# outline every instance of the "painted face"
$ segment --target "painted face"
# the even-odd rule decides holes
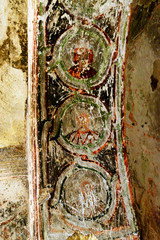
[[[83,194],[83,195],[91,193],[92,189],[92,185],[87,181],[86,181],[82,183],[80,187]]]
[[[93,62],[93,53],[91,49],[83,48],[76,48],[74,52],[74,62],[79,64],[79,66],[84,68],[85,67],[86,67]]]
[[[76,119],[79,125],[79,127],[81,127],[88,128],[89,126],[89,124],[90,120],[88,115],[84,113],[81,113],[81,115],[80,113]]]

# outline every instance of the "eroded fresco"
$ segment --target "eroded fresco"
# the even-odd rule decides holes
[[[132,202],[127,174],[125,145],[123,139],[123,80],[125,56],[125,49],[128,30],[130,11],[130,2],[111,1],[57,1],[41,2],[39,8],[38,64],[39,90],[39,133],[40,165],[42,181],[40,200],[41,204],[42,232],[44,239],[118,239],[123,238],[128,239],[139,239],[137,231],[136,220],[132,206]]]
[[[159,111],[160,75],[159,70],[160,66],[159,31],[159,26],[160,6],[155,7],[159,0],[134,0],[132,7],[132,18],[128,48],[127,71],[125,85],[126,101],[124,105],[126,106],[126,117],[125,119],[127,152],[131,178],[133,198],[138,227],[140,231],[142,239],[154,239],[159,240],[160,232],[159,224],[160,220],[160,200],[159,175],[160,171],[159,158],[160,147],[159,142]],[[26,145],[26,123],[27,71],[27,15],[30,16],[32,5],[28,4],[29,9],[27,13],[27,0],[6,0],[0,2],[0,24],[1,28],[0,45],[0,122],[0,200],[1,204],[0,211],[0,240],[10,239],[12,240],[31,239],[30,232],[28,225],[28,191]],[[95,235],[75,230],[74,234],[66,238],[73,239],[98,239]],[[41,204],[47,200],[52,189],[48,187],[40,190],[41,196],[39,200]],[[87,15],[86,11],[82,8],[85,12],[81,14],[82,18],[88,21],[97,16],[96,11],[99,15],[104,13],[97,8],[94,14]],[[74,13],[70,10],[69,3],[63,1],[63,5],[73,16],[77,17],[80,10],[80,5]],[[106,23],[111,25],[106,30],[111,39],[115,33],[114,28],[115,24]],[[75,66],[74,51],[72,57],[73,61],[68,70]],[[96,72],[98,65],[96,68],[91,59],[90,65]],[[81,194],[84,198],[90,194]],[[105,158],[102,153],[101,161]],[[92,52],[88,49],[88,55]],[[94,1],[94,5],[99,2]],[[107,156],[105,160],[107,166]],[[85,2],[86,6],[90,4]],[[31,201],[29,205],[31,209]],[[88,203],[86,200],[86,207]]]
[[[160,6],[155,7],[159,0],[134,0],[132,7],[132,15],[130,34],[128,48],[127,67],[127,71],[125,83],[125,100],[126,114],[125,119],[127,152],[130,171],[134,204],[138,227],[140,231],[142,239],[154,239],[159,240],[160,232],[159,224],[160,220],[160,195],[159,178],[160,174],[159,154],[160,150],[159,139],[159,106],[160,86],[159,81],[160,57],[159,26]],[[1,28],[0,43],[0,131],[0,224],[0,240],[12,239],[10,240],[32,239],[32,232],[28,225],[28,209],[32,210],[30,198],[32,192],[28,195],[28,190],[27,161],[26,152],[28,152],[26,141],[26,118],[27,106],[26,102],[27,92],[27,70],[28,66],[27,59],[27,14],[29,19],[31,18],[30,14],[34,8],[34,0],[29,1],[25,0],[6,0],[0,2],[0,24]],[[97,5],[100,1],[85,2],[86,6],[91,6],[93,13],[86,13],[86,9],[75,3],[74,12],[68,1],[62,1],[63,7],[58,10],[61,11],[65,8],[73,16],[67,20],[72,21],[72,17],[82,16],[79,18],[89,21],[104,13],[102,9],[106,6],[106,0],[100,9],[93,10],[93,4]],[[110,39],[114,39],[117,27],[114,16],[111,19],[111,14],[107,13],[110,18],[111,22],[107,20],[106,15],[104,20],[104,16],[96,20],[96,24],[105,30]],[[108,170],[108,160],[110,163],[110,171],[114,175],[115,165],[111,163],[111,158],[114,162],[114,151],[111,155],[108,148],[104,154],[98,155],[99,161],[104,162]],[[98,239],[98,235],[95,235],[75,230],[64,238],[75,239]],[[41,204],[45,203],[54,189],[49,185],[43,184],[48,187],[41,188],[39,202]],[[87,46],[87,51],[90,56],[90,69],[97,71],[98,66],[95,66],[94,61],[95,51]],[[77,192],[85,200],[87,195],[94,199],[93,194],[98,192],[94,188],[92,192],[86,190],[85,194]],[[72,61],[67,70],[71,69],[76,65],[73,51],[71,57]],[[57,27],[57,37],[63,33],[62,27]],[[44,116],[46,111],[42,111],[42,125],[44,124],[43,119],[51,119]],[[59,15],[59,13],[50,19],[54,24]],[[81,189],[90,189],[90,185],[80,185]],[[66,152],[57,155],[57,159],[61,159]],[[36,134],[33,131],[29,139],[34,139]],[[77,78],[84,79],[86,73]],[[28,93],[28,103],[32,93]],[[31,213],[30,226],[32,222],[33,215]],[[102,86],[104,79],[98,83]],[[97,179],[103,179],[98,174]],[[69,161],[68,154],[66,156],[67,161]],[[89,204],[87,199],[85,207]],[[43,96],[41,101],[45,103]],[[34,116],[31,114],[33,123]],[[29,180],[31,175],[29,169]],[[92,124],[89,120],[92,131]],[[38,20],[43,20],[40,16]],[[33,178],[34,183],[37,178]],[[27,1],[28,5],[29,10],[27,10]],[[93,63],[92,60],[92,51],[93,53]],[[33,63],[36,59],[37,58],[33,58]],[[32,96],[35,102],[35,96]],[[30,31],[28,36],[30,39]],[[100,194],[97,195],[101,199]],[[60,80],[66,85],[64,81]],[[71,179],[69,174],[68,178]]]

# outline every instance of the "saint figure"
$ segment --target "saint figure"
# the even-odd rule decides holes
[[[68,71],[74,78],[81,79],[86,79],[91,78],[97,73],[96,71],[91,65],[93,62],[93,51],[90,49],[84,48],[85,47],[81,48],[76,48],[74,51],[74,61],[75,65],[71,67]]]
[[[90,123],[90,119],[88,115],[84,113],[80,113],[76,118],[76,120],[78,124],[79,128],[77,130],[70,133],[66,136],[70,142],[71,141],[74,144],[82,145],[87,144],[91,144],[93,141],[98,140],[99,136],[99,134],[98,133],[94,131],[89,128]]]

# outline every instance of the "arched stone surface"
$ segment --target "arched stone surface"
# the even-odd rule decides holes
[[[159,221],[160,221],[159,213],[160,203],[159,181],[160,177],[160,166],[159,162],[160,154],[160,126],[159,121],[160,113],[159,109],[160,93],[159,75],[160,67],[159,61],[160,55],[160,47],[159,40],[160,36],[158,31],[159,27],[160,10],[160,6],[155,7],[154,11],[149,13],[149,7],[153,4],[152,1],[145,1],[145,9],[150,17],[147,21],[141,20],[141,26],[144,24],[143,28],[139,29],[138,34],[133,37],[132,32],[131,32],[128,45],[127,64],[126,81],[125,79],[126,93],[125,101],[126,103],[126,111],[125,122],[128,159],[134,200],[134,204],[138,222],[140,232],[143,239],[154,239],[158,240],[160,235]],[[136,13],[132,19],[131,25],[136,22]],[[143,2],[140,7],[144,9]]]
[[[24,240],[29,239],[29,232],[27,224],[28,220],[28,181],[27,176],[28,172],[27,168],[26,145],[26,110],[27,88],[27,10],[27,0],[7,0],[0,2],[0,26],[1,30],[0,43],[0,239],[8,239],[12,240],[19,239]]]
[[[44,238],[57,239],[63,239],[68,235],[79,229],[83,234],[92,233],[100,240],[111,237],[118,238],[128,236],[132,234],[138,235],[137,227],[131,199],[125,148],[123,137],[123,73],[130,12],[130,1],[103,1],[104,14],[99,14],[100,5],[92,6],[98,15],[95,17],[89,18],[90,12],[86,13],[86,19],[82,18],[81,6],[75,0],[77,15],[72,5],[72,12],[68,10],[69,1],[66,8],[66,2],[50,2],[41,2],[38,21],[38,49],[37,53],[39,61],[34,63],[38,65],[30,78],[30,86],[38,80],[40,87],[35,90],[38,94],[38,109],[37,120],[39,132],[38,139],[40,146],[40,154],[36,156],[31,151],[31,165],[36,161],[40,168],[41,184],[37,187],[47,191],[49,185],[51,192],[50,200],[43,203],[39,212],[32,203],[34,218],[30,227],[38,232],[32,231],[32,238],[40,234],[36,219],[41,210],[42,214],[42,231]],[[35,189],[31,196],[33,203],[37,204],[36,196],[37,192],[35,178],[30,173],[30,185]],[[101,154],[111,159],[110,154],[114,158],[112,164],[103,163]],[[113,163],[115,171],[109,172]],[[32,147],[38,146],[31,141]],[[110,177],[106,177],[107,171]],[[110,30],[113,34],[111,37]]]
[[[159,218],[158,214],[159,208],[158,192],[159,186],[159,143],[157,139],[157,135],[159,127],[159,82],[156,87],[152,87],[152,82],[156,81],[159,70],[158,63],[159,56],[158,35],[156,31],[158,27],[156,19],[151,17],[155,22],[154,26],[149,19],[153,10],[153,5],[156,1],[141,0],[137,1],[135,0],[132,7],[135,8],[138,3],[136,13],[132,19],[132,23],[137,20],[137,24],[133,30],[135,34],[132,39],[130,34],[128,49],[128,67],[126,81],[126,100],[127,108],[126,113],[127,124],[134,124],[131,126],[126,126],[127,146],[130,171],[136,214],[138,218],[138,224],[144,240],[159,239]],[[7,72],[12,70],[18,74],[17,79],[23,75],[23,79],[22,83],[24,83],[26,77],[25,73],[27,69],[27,6],[26,8],[27,1],[19,0],[10,0],[1,2],[1,11],[3,16],[0,24],[1,28],[0,51],[1,55],[0,59],[1,71],[3,70],[4,82],[7,80],[4,74],[4,67]],[[6,176],[19,174],[26,178],[27,172],[27,167],[24,146],[13,146],[10,148],[2,148],[0,151],[0,157],[1,175]],[[26,216],[23,222],[22,220],[11,223],[14,234],[20,234],[21,239],[27,239],[28,231],[26,228]],[[136,98],[134,110],[130,111],[128,104],[132,99],[131,90],[135,93],[134,98]],[[24,97],[16,99],[18,108],[22,106],[24,112],[24,104],[21,100],[25,101]],[[9,239],[5,226],[3,226],[3,239]],[[148,110],[146,118],[149,121],[144,125],[145,121],[140,116],[144,116]],[[136,91],[138,85],[141,80],[143,87]],[[145,127],[150,135],[146,137],[146,132],[141,132]],[[3,113],[3,119],[9,119],[4,110]],[[156,13],[154,10],[155,17],[160,14],[157,7]],[[10,101],[9,106],[11,107],[14,102]],[[135,16],[143,16],[146,18],[138,18]],[[113,37],[111,30],[108,35]],[[137,78],[138,73],[139,72],[141,78]],[[157,36],[157,40],[153,41],[155,36]],[[143,64],[138,69],[139,63]],[[132,84],[130,89],[130,87],[129,78]],[[23,231],[20,224],[24,225]],[[143,69],[144,80],[141,71]],[[21,122],[23,126],[24,117]],[[138,72],[135,77],[134,72]],[[10,239],[17,237],[14,235]],[[131,73],[134,67],[135,71]],[[25,141],[25,135],[22,141]],[[18,179],[19,184],[22,181]],[[27,182],[26,184],[26,193],[27,191]],[[26,88],[25,83],[23,88]],[[20,113],[25,117],[25,114]],[[17,138],[18,142],[21,139]],[[17,229],[14,228],[16,224]]]

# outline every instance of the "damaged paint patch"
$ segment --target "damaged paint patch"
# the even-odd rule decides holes
[[[27,225],[28,203],[28,197],[26,179],[25,180],[21,180],[21,178],[14,177],[8,178],[2,178],[1,176],[0,183],[0,239],[9,239],[14,240],[19,239],[24,240],[28,239],[29,233],[27,229]]]
[[[71,237],[67,238],[67,240],[97,240],[97,239],[93,234],[85,235],[82,234],[78,232],[74,233]]]

